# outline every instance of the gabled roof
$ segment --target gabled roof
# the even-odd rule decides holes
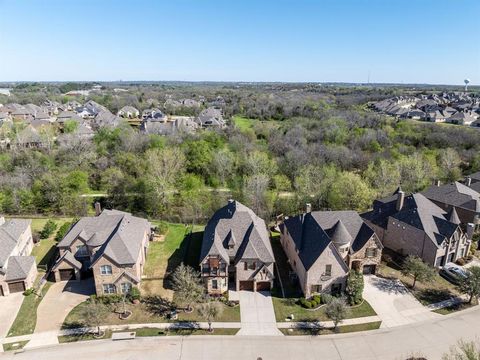
[[[351,242],[350,251],[352,253],[359,251],[374,234],[374,232],[355,211],[316,211],[287,218],[283,225],[288,231],[298,250],[298,254],[306,270],[312,266],[327,247],[335,241],[337,245],[342,245]]]
[[[457,213],[454,206],[453,206],[449,213],[447,219],[452,223],[459,225],[461,223]]]
[[[36,266],[35,257],[31,256],[10,256],[8,260],[7,270],[6,272],[5,281],[12,281],[21,280],[26,279],[32,268],[32,267]]]
[[[5,266],[9,257],[20,239],[20,237],[27,229],[31,225],[31,220],[23,219],[11,219],[6,221],[0,227],[0,268]]]
[[[261,219],[250,209],[237,201],[230,201],[227,205],[217,211],[209,221],[205,229],[201,250],[200,261],[203,261],[208,255],[218,255],[228,263],[232,257],[237,262],[243,259],[257,259],[267,264],[274,262],[274,256],[265,222]]]
[[[136,262],[144,240],[145,233],[150,234],[151,224],[145,219],[139,218],[125,212],[105,210],[97,217],[86,217],[82,218],[74,225],[57,246],[63,248],[68,248],[77,238],[81,237],[85,242],[87,246],[99,248],[96,252],[92,264],[105,255],[112,261],[120,265],[134,264]]]
[[[71,252],[67,251],[56,261],[56,262],[54,266],[53,265],[52,270],[55,270],[62,262],[66,262],[79,271],[82,267],[82,263],[77,260]]]
[[[480,213],[480,194],[473,189],[459,182],[451,183],[439,186],[432,186],[421,193],[429,199],[450,205],[458,208],[462,208]]]

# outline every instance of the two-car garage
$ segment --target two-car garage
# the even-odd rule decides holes
[[[271,283],[268,281],[259,281],[255,283],[252,279],[247,281],[239,281],[239,290],[250,291],[254,291],[254,288],[256,288],[256,291],[270,291],[271,289]]]

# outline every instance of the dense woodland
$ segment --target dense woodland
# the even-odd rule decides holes
[[[480,169],[480,130],[466,127],[398,120],[368,111],[366,103],[400,94],[441,91],[442,89],[416,89],[396,87],[369,87],[280,84],[144,84],[122,85],[128,92],[116,93],[107,86],[103,91],[88,97],[115,112],[124,105],[132,105],[141,110],[154,106],[162,107],[166,99],[201,98],[212,101],[219,97],[224,99],[223,112],[229,124],[224,130],[207,130],[168,137],[143,135],[129,125],[98,131],[92,143],[73,138],[43,150],[29,149],[3,150],[0,154],[0,214],[57,214],[79,216],[91,212],[93,202],[99,198],[106,207],[113,207],[152,217],[184,222],[204,222],[229,196],[240,200],[268,220],[281,213],[292,214],[301,211],[307,201],[316,209],[368,209],[373,199],[390,194],[400,185],[407,192],[422,190],[438,178],[444,182],[460,179],[466,174]],[[0,96],[0,103],[14,102],[39,104],[47,99],[65,102],[70,100],[61,94],[72,89],[88,88],[87,84],[21,84],[14,88],[10,97]],[[165,110],[187,115],[198,110],[179,108]]]

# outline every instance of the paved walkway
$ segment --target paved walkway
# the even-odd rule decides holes
[[[58,344],[57,334],[61,327],[66,317],[74,307],[88,299],[89,295],[94,293],[93,279],[89,279],[78,282],[77,281],[63,282],[59,282],[52,285],[42,300],[38,307],[37,314],[37,321],[34,333],[30,341],[25,347],[36,347],[40,346]]]
[[[75,357],[75,360],[88,360],[102,358],[113,360],[141,359],[146,360],[167,359],[190,360],[209,359],[222,354],[222,358],[229,360],[261,359],[266,360],[320,360],[403,360],[414,354],[422,355],[430,360],[438,359],[461,339],[468,341],[480,338],[480,308],[475,308],[406,326],[357,333],[314,336],[288,336],[284,337],[270,336],[203,336],[139,338],[127,341],[98,340],[87,342],[64,344],[60,346],[30,350],[16,354],[10,353],[4,354],[2,360],[28,360],[33,359],[44,360],[62,360]]]
[[[271,296],[269,292],[262,292],[240,291],[238,292],[240,303],[241,329],[236,335],[274,335],[281,336],[282,334],[277,328],[275,315]]]
[[[365,282],[364,293],[363,295],[373,308],[381,319],[382,323],[381,327],[387,327],[387,328],[409,324],[425,320],[433,320],[441,317],[442,315],[431,312],[429,308],[422,305],[408,290],[400,281],[381,278],[373,275],[364,276]]]
[[[14,293],[7,296],[0,296],[0,339],[6,337],[10,328],[14,321],[17,315],[23,301],[24,297],[22,293]],[[1,352],[4,349],[0,349]]]

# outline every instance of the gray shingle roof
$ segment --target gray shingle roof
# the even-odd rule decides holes
[[[314,211],[314,212],[298,215],[285,220],[283,226],[286,227],[296,246],[299,251],[299,256],[306,270],[310,268],[327,247],[334,239],[338,246],[351,242],[350,252],[353,253],[363,248],[366,242],[373,236],[374,232],[355,211]]]
[[[33,266],[35,266],[35,257],[31,256],[12,256],[8,258],[8,263],[5,280],[8,281],[22,280],[26,278],[30,272]]]
[[[0,267],[4,267],[7,262],[8,258],[11,254],[18,242],[20,237],[27,229],[31,225],[31,220],[25,219],[10,219],[0,226]]]
[[[266,264],[274,262],[274,257],[269,238],[269,234],[265,222],[260,218],[250,209],[237,201],[231,201],[225,206],[218,210],[209,221],[205,229],[201,250],[200,261],[202,261],[209,255],[219,255],[228,263],[230,258],[234,259],[236,263],[242,259],[258,259]]]
[[[467,209],[473,211],[480,212],[480,194],[473,189],[459,182],[456,182],[439,186],[432,186],[421,193],[429,199],[457,207]]]
[[[56,262],[52,269],[53,270],[54,270],[64,261],[68,263],[78,270],[82,269],[82,263],[76,259],[72,253],[68,251],[66,251]]]
[[[97,217],[83,217],[75,224],[60,242],[58,246],[63,248],[70,247],[73,242],[78,238],[82,239],[88,246],[99,247],[92,262],[92,264],[104,255],[108,256],[110,259],[120,265],[134,264],[138,257],[144,239],[145,233],[149,234],[151,225],[147,220],[133,216],[129,213],[113,210],[105,210]]]

